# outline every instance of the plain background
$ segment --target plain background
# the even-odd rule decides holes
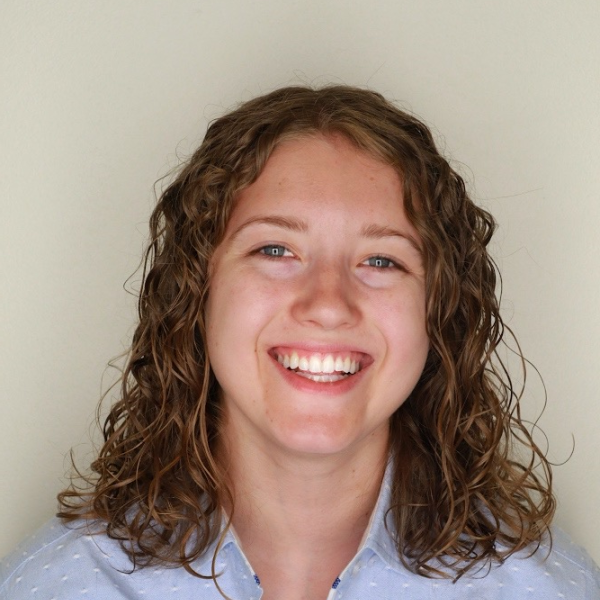
[[[518,334],[524,352],[543,374],[549,403],[540,423],[550,442],[549,457],[555,462],[569,461],[555,470],[559,523],[600,562],[597,509],[600,504],[600,438],[597,434],[600,411],[599,278],[600,228],[600,3],[596,0],[390,0],[386,1],[300,0],[104,0],[95,2],[3,0],[0,10],[0,281],[1,285],[0,358],[0,556],[53,514],[72,446],[84,464],[89,459],[96,403],[116,375],[105,364],[127,346],[135,318],[135,298],[122,287],[139,264],[154,196],[153,184],[198,145],[209,121],[241,101],[285,84],[338,82],[372,87],[420,116],[435,129],[441,147],[467,179],[475,198],[493,212],[501,225],[492,248],[504,276],[503,315]],[[544,404],[544,389],[531,369],[524,404],[525,414],[536,415]],[[139,288],[139,273],[124,286],[131,292]]]

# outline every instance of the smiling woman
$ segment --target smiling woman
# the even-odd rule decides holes
[[[376,464],[387,451],[389,418],[408,396],[421,375],[429,351],[425,322],[425,275],[420,252],[407,240],[419,238],[403,211],[401,181],[395,169],[367,155],[341,137],[308,136],[276,147],[258,179],[240,193],[223,238],[213,257],[213,273],[206,309],[208,349],[212,368],[221,388],[224,413],[224,439],[230,447],[243,440],[233,464],[242,466],[241,473],[255,471],[242,463],[248,443],[271,457],[283,450],[366,460],[367,464]],[[388,227],[399,234],[373,235],[373,231],[383,231]]]
[[[494,229],[493,218],[469,199],[463,182],[437,150],[427,127],[374,92],[346,87],[313,88],[285,88],[249,102],[212,123],[200,147],[165,192],[154,211],[137,327],[123,380],[121,400],[112,407],[104,426],[105,442],[88,477],[61,494],[59,518],[4,562],[0,598],[30,598],[32,589],[48,597],[79,598],[81,593],[121,600],[184,597],[251,599],[395,598],[400,587],[414,599],[600,598],[600,574],[590,558],[550,524],[554,511],[550,466],[520,418],[519,398],[496,352],[505,334],[496,296],[496,270],[486,250]]]

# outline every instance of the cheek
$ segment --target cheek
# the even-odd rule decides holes
[[[378,317],[381,324],[389,330],[396,330],[400,333],[407,330],[419,334],[426,335],[426,304],[424,291],[420,285],[408,283],[400,289],[390,290],[388,294],[378,294],[376,299],[372,304],[372,310]]]
[[[422,369],[424,365],[429,349],[429,342],[426,326],[426,312],[424,294],[417,290],[418,293],[404,294],[400,301],[397,295],[388,297],[384,303],[377,307],[378,325],[385,338],[388,349],[395,357],[394,362],[399,361],[406,365],[412,365],[414,369]]]
[[[246,360],[254,354],[261,332],[273,317],[281,303],[281,294],[272,286],[248,276],[242,272],[235,272],[224,275],[217,274],[212,282],[207,302],[206,318],[209,353],[212,362],[217,359],[215,352],[226,353],[237,361]]]

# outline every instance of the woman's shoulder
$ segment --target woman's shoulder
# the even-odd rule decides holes
[[[480,591],[484,587],[490,598],[499,599],[512,598],[528,598],[544,600],[552,598],[574,600],[600,600],[600,571],[588,553],[572,540],[570,536],[557,527],[552,527],[551,536],[545,536],[538,547],[527,548],[510,556],[501,564],[493,566],[482,579],[478,579],[483,573],[458,580],[458,588],[465,592],[471,589]],[[462,597],[469,598],[474,597],[467,593]]]
[[[598,568],[589,554],[584,548],[576,543],[565,531],[555,526],[551,528],[552,534],[551,541],[546,539],[541,543],[541,548],[550,551],[550,556],[556,558],[562,558],[578,568],[589,568],[597,574]]]
[[[119,544],[88,524],[79,522],[69,525],[65,524],[55,517],[15,548],[16,549],[0,561],[0,600],[11,599],[30,598],[32,593],[40,592],[45,597],[47,592],[53,591],[48,597],[71,597],[65,591],[77,589],[79,596],[86,593],[86,587],[91,580],[99,579],[98,575],[108,570],[126,567],[126,556],[120,549]]]
[[[57,518],[53,518],[23,541],[10,553],[0,560],[0,583],[4,584],[14,574],[19,572],[26,565],[31,562],[54,554],[57,550],[61,550],[67,545],[78,544],[80,535],[74,530],[67,527]]]
[[[352,582],[352,577],[341,577],[341,584],[364,587],[352,590],[357,597],[368,597],[370,586],[388,590],[405,589],[408,597],[417,598],[438,598],[442,600],[514,600],[526,599],[533,600],[565,599],[572,600],[600,600],[600,571],[588,553],[559,528],[552,528],[552,536],[545,536],[539,545],[530,546],[509,556],[501,563],[484,563],[469,570],[458,579],[454,579],[451,571],[448,578],[426,578],[409,571],[393,553],[384,549],[393,547],[390,543],[371,546],[376,558],[363,558],[362,562],[370,567],[361,572],[363,576],[361,581]],[[445,572],[445,566],[441,562],[434,566]],[[347,574],[354,572],[351,568]]]
[[[83,521],[65,524],[55,517],[22,543],[10,554],[0,561],[0,600],[22,600],[34,597],[57,598],[64,600],[79,599],[83,597],[108,598],[119,600],[144,597],[145,588],[152,587],[152,579],[159,579],[164,569],[154,568],[134,571],[131,561],[118,542],[106,535],[105,527]],[[136,593],[132,594],[132,588],[136,588]]]
[[[200,578],[191,574],[182,567],[168,567],[163,564],[155,564],[135,569],[128,555],[122,548],[119,541],[107,536],[105,525],[81,521],[65,524],[60,519],[53,519],[0,561],[0,600],[30,600],[34,598],[54,598],[62,600],[80,600],[84,598],[110,598],[114,600],[161,600],[168,597],[173,599],[199,596],[206,600],[223,600],[211,578]],[[224,582],[235,590],[239,562],[231,551],[231,543],[219,549],[219,556],[215,567],[220,571],[231,571]],[[213,545],[205,555],[194,561],[193,566],[197,573],[210,577]],[[251,579],[247,574],[241,574],[238,579]],[[252,592],[258,586],[251,580]],[[253,594],[244,594],[239,597],[251,598]],[[237,569],[228,569],[230,562]]]
[[[545,538],[532,558],[535,565],[533,569],[536,573],[538,578],[551,578],[561,582],[573,591],[577,588],[586,591],[581,596],[583,598],[589,598],[600,599],[600,570],[586,550],[573,541],[569,535],[558,527],[553,527],[551,539]],[[517,556],[511,562],[511,568],[518,567],[521,557]],[[573,593],[566,598],[579,597]]]

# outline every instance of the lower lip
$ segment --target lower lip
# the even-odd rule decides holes
[[[303,376],[296,374],[295,372],[285,368],[277,361],[271,357],[275,366],[289,384],[297,390],[314,394],[337,395],[346,393],[353,389],[359,383],[362,378],[363,374],[368,367],[360,370],[356,373],[343,378],[338,381],[330,382],[318,382]]]

